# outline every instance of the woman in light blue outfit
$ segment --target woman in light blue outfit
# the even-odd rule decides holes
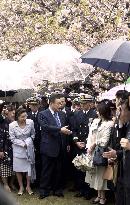
[[[30,186],[30,181],[35,179],[35,160],[34,151],[33,140],[35,135],[34,124],[32,120],[28,119],[27,118],[27,114],[25,109],[21,108],[19,108],[16,112],[16,121],[12,122],[9,126],[9,132],[10,138],[12,142],[13,150],[13,171],[17,172],[16,173],[19,185],[19,190],[18,195],[22,195],[24,190],[22,177],[22,173],[26,173],[27,185],[26,190],[31,196],[33,193]]]

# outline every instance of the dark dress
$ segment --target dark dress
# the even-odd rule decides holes
[[[12,144],[9,138],[9,124],[10,122],[6,119],[4,119],[0,114],[0,152],[4,152],[4,158],[2,159],[0,159],[0,176],[3,177],[7,177],[12,176],[13,170],[13,157],[12,148]]]

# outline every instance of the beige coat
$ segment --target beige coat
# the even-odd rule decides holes
[[[98,125],[100,121],[99,119],[95,119],[92,124],[90,130],[87,146],[88,150],[90,145],[91,147],[92,143],[97,143],[95,144],[103,147],[106,146],[109,141],[112,128],[114,125],[113,121],[103,121],[99,127]],[[88,172],[86,172],[86,176],[85,181],[90,184],[90,187],[95,189],[96,190],[107,190],[107,181],[105,180],[103,180],[103,176],[105,169],[105,167],[96,167],[95,173],[92,174]]]

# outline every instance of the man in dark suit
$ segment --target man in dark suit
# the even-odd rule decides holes
[[[63,137],[65,137],[65,135],[70,135],[71,131],[64,125],[66,125],[66,121],[64,113],[60,111],[61,104],[61,100],[60,99],[61,95],[59,94],[52,94],[50,97],[49,108],[46,110],[39,113],[39,121],[41,128],[41,149],[42,167],[42,171],[40,183],[40,199],[42,199],[48,196],[49,196],[51,190],[52,190],[54,195],[59,197],[63,197],[62,188],[62,147],[64,142]]]
[[[41,173],[41,161],[40,148],[41,134],[41,130],[40,125],[38,121],[38,117],[39,111],[40,103],[39,99],[35,97],[32,97],[27,100],[27,104],[28,104],[30,109],[32,110],[26,114],[28,114],[28,119],[30,119],[34,121],[35,135],[34,141],[35,155],[35,159],[36,175],[36,185],[39,186]]]
[[[85,150],[88,135],[89,133],[89,127],[93,120],[97,115],[95,110],[93,109],[91,109],[91,104],[93,101],[94,100],[92,96],[88,95],[83,95],[80,100],[81,104],[81,111],[78,111],[74,113],[73,124],[73,130],[72,128],[73,134],[73,143],[74,141],[73,148],[73,158],[77,155],[81,155],[82,153],[86,153],[86,148]],[[87,199],[90,199],[91,197],[89,185],[85,183],[85,173],[84,173],[80,171],[75,168],[75,185],[79,193],[74,196],[79,197],[83,196]]]

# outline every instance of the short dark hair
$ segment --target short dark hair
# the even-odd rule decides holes
[[[101,116],[106,120],[111,120],[111,104],[109,100],[102,100],[102,101],[98,103],[97,108],[98,111]]]
[[[27,112],[26,111],[24,108],[21,107],[17,109],[16,112],[15,117],[16,121],[17,121],[20,115]]]
[[[53,93],[53,95],[52,93],[49,99],[49,104],[52,103],[54,103],[56,99],[60,99],[61,98],[61,94],[57,93]]]
[[[118,92],[117,90],[116,96],[119,100],[120,97],[122,100],[127,100],[130,94],[128,91],[124,90],[119,90]]]
[[[16,110],[14,105],[7,105],[6,107],[7,111],[11,112],[12,111]]]
[[[116,94],[116,96],[119,100],[120,98],[120,104],[124,104],[125,103],[126,104],[129,111],[130,111],[130,92],[129,92],[125,90],[119,90]]]

